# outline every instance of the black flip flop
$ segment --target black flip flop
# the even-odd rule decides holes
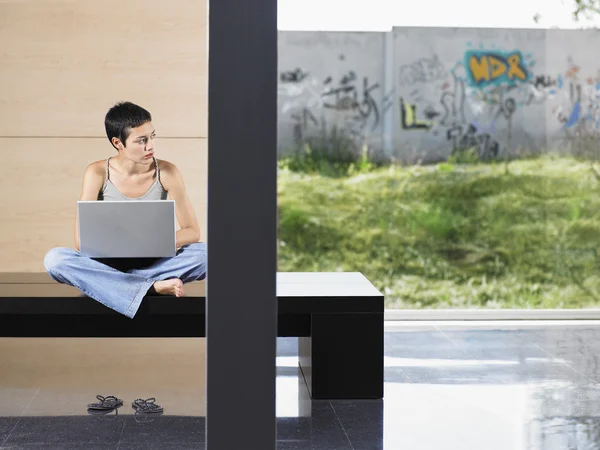
[[[147,399],[137,399],[132,403],[132,407],[136,410],[136,414],[138,413],[151,414],[158,414],[163,413],[163,407],[155,403],[156,398],[149,398]]]
[[[97,403],[88,404],[88,410],[105,411],[110,411],[123,405],[123,401],[115,396],[110,396],[104,397],[100,395],[95,396],[101,402]]]

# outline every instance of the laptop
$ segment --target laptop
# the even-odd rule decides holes
[[[142,200],[140,201],[77,201],[77,207],[80,247],[80,254],[93,258],[155,258],[176,256],[176,225],[175,200]]]

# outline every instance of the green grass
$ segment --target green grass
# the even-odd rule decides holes
[[[596,307],[600,305],[600,262],[597,251],[600,240],[600,184],[587,163],[565,158],[545,158],[510,162],[507,173],[504,164],[443,164],[423,166],[377,168],[342,177],[294,172],[284,167],[279,174],[279,271],[361,271],[386,295],[386,308],[573,308]]]

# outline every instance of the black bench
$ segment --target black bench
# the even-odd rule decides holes
[[[277,278],[278,320],[278,337],[298,337],[299,364],[312,399],[383,399],[383,362],[384,296],[360,273],[301,273],[279,272]],[[0,273],[0,337],[205,337],[205,282],[193,282],[185,285],[185,296],[178,298],[170,296],[146,296],[133,320],[121,315],[82,294],[75,288],[54,282],[46,273]]]

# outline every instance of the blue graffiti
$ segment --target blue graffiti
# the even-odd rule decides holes
[[[579,101],[575,103],[567,121],[565,125],[566,128],[570,128],[578,123],[581,117],[581,105]]]

